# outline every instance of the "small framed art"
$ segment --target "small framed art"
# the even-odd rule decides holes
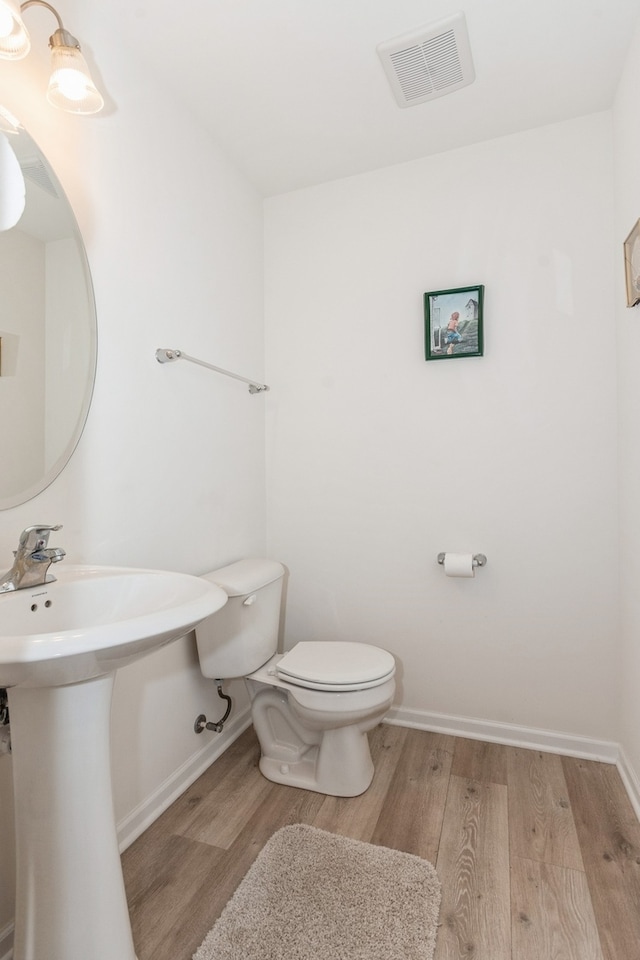
[[[640,303],[640,219],[639,219],[624,242],[624,253],[626,286],[627,306],[632,307]]]
[[[465,287],[424,293],[425,337],[425,360],[446,359],[464,357],[478,357],[483,355],[483,311],[484,285],[477,285]]]

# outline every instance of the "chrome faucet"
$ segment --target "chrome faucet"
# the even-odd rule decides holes
[[[50,532],[60,530],[62,525],[52,526],[40,524],[26,528],[20,535],[18,548],[14,553],[15,558],[12,568],[4,574],[0,574],[0,593],[12,591],[44,584],[55,580],[52,574],[47,575],[50,565],[63,559],[66,552],[60,548],[47,548]]]

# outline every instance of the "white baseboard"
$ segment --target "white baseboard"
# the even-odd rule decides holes
[[[0,930],[0,960],[9,960],[13,956],[14,926],[12,921]]]
[[[386,718],[388,723],[456,736],[480,740],[586,759],[610,763],[617,763],[620,749],[616,742],[595,740],[572,735],[503,723],[397,708],[392,708]]]
[[[391,724],[552,753],[608,763],[616,764],[634,809],[640,820],[640,781],[629,764],[620,745],[612,741],[604,741],[517,725],[399,708],[393,708],[385,719]],[[180,767],[152,794],[117,824],[120,849],[124,850],[209,767],[251,723],[250,710],[248,705],[225,729],[223,733],[214,737]],[[4,959],[0,951],[0,960]]]
[[[617,767],[635,813],[640,821],[640,779],[629,763],[628,759],[622,746],[620,746],[617,763]]]
[[[203,746],[178,768],[148,797],[117,824],[119,847],[122,852],[156,820],[240,735],[251,724],[250,707],[248,706],[227,724],[221,734],[212,734],[206,731]]]
[[[630,763],[622,745],[616,742],[591,739],[573,735],[497,722],[483,721],[470,718],[393,708],[384,722],[435,732],[536,750],[584,759],[615,764],[636,816],[640,822],[640,776]]]

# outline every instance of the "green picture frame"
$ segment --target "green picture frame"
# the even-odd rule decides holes
[[[483,356],[484,348],[483,314],[484,302],[484,286],[477,284],[458,288],[428,292],[424,294],[425,347],[425,357],[426,361]]]
[[[626,285],[627,307],[634,307],[640,303],[640,218],[636,223],[624,242],[625,277]]]

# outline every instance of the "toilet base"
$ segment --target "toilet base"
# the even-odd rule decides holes
[[[295,716],[283,690],[263,689],[253,698],[252,711],[254,725],[261,747],[260,771],[268,780],[332,796],[345,797],[358,796],[367,790],[373,778],[374,767],[370,752],[367,734],[383,717],[387,707],[362,721],[335,728],[311,729]]]
[[[259,768],[264,777],[274,782],[307,789],[315,789],[315,771],[318,747],[310,747],[306,754],[301,759],[289,763],[264,756],[260,757]]]
[[[263,755],[260,759],[259,769],[266,778],[274,782],[337,797],[354,797],[366,792],[373,778],[374,768],[370,755],[368,741],[364,733],[365,740],[364,749],[359,751],[360,755],[358,763],[350,769],[342,768],[338,771],[333,770],[328,774],[322,775],[322,765],[319,761],[320,747],[310,746],[300,759],[292,762],[277,760]]]

